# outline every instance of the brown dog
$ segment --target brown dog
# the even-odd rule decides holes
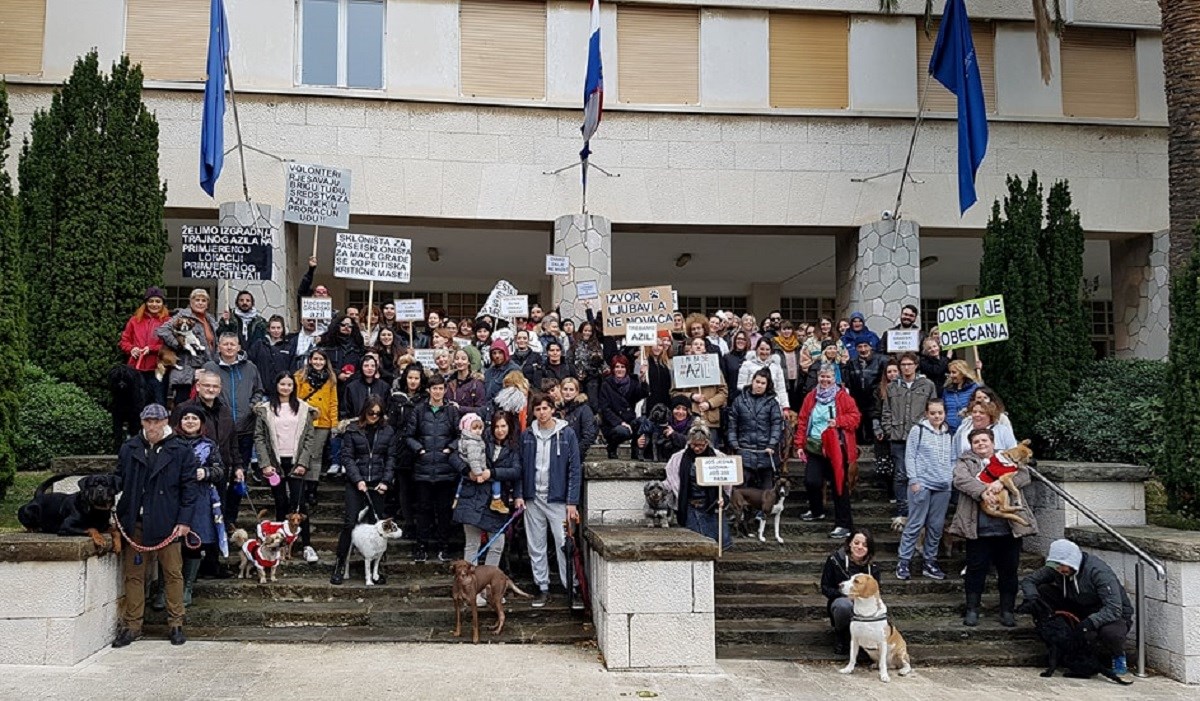
[[[1028,521],[1018,514],[1026,507],[1021,503],[1021,493],[1012,481],[1020,469],[1028,465],[1034,456],[1030,446],[1030,441],[1026,439],[1013,448],[997,453],[978,475],[979,480],[987,484],[998,480],[1005,488],[996,494],[996,506],[991,506],[986,500],[980,501],[980,508],[991,517],[1010,520],[1025,526],[1029,525]]]
[[[256,529],[258,539],[262,540],[275,533],[281,533],[285,539],[285,546],[282,552],[282,560],[286,562],[292,558],[292,549],[300,534],[302,524],[308,519],[305,514],[298,512],[288,513],[283,521],[277,521],[267,520],[272,511],[268,509],[261,509],[258,514],[260,521]]]
[[[870,574],[860,573],[839,585],[841,593],[853,602],[853,616],[850,626],[851,640],[849,663],[838,671],[847,675],[854,671],[859,649],[866,650],[871,659],[878,664],[881,682],[890,682],[889,669],[896,670],[903,677],[911,672],[910,661],[905,640],[898,629],[890,621],[886,606],[881,599],[878,582]]]
[[[505,621],[503,598],[508,591],[525,598],[532,598],[532,596],[518,588],[504,572],[495,566],[471,564],[464,560],[457,560],[450,565],[455,578],[452,589],[456,618],[456,626],[453,633],[454,637],[461,637],[461,622],[463,606],[471,607],[472,618],[473,642],[479,643],[479,628],[478,609],[476,599],[477,594],[483,593],[488,605],[496,611],[498,621],[492,632],[497,635],[502,633]]]
[[[790,491],[790,483],[786,477],[777,477],[771,490],[764,490],[748,487],[737,487],[732,490],[730,508],[739,532],[743,536],[750,536],[747,524],[747,515],[761,511],[764,517],[759,521],[758,538],[759,542],[765,542],[764,532],[766,524],[766,517],[774,516],[775,539],[779,544],[784,542],[780,534],[780,520],[784,507],[784,503]]]
[[[789,461],[795,456],[795,451],[794,438],[797,429],[798,415],[794,412],[789,411],[784,413],[784,428],[777,452],[780,458],[779,471],[782,476],[787,477],[789,473],[788,468]]]

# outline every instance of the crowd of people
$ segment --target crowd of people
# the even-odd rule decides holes
[[[729,530],[716,516],[729,491],[697,484],[696,457],[740,454],[747,486],[770,490],[789,451],[803,466],[807,521],[831,520],[830,537],[843,543],[828,559],[822,581],[839,652],[847,648],[851,610],[836,585],[860,571],[880,579],[871,532],[854,525],[850,476],[860,449],[870,449],[895,498],[894,526],[902,532],[895,578],[910,579],[919,542],[922,577],[945,579],[937,557],[944,527],[967,543],[965,626],[977,625],[986,576],[996,567],[1002,625],[1013,626],[1021,539],[1037,527],[989,517],[978,504],[995,502],[1001,483],[984,484],[976,478],[993,454],[1017,445],[1000,396],[982,383],[981,368],[942,350],[935,330],[920,330],[916,306],[905,305],[894,325],[879,336],[858,312],[843,320],[791,321],[774,310],[760,322],[753,314],[674,315],[672,327],[646,348],[625,345],[623,336],[605,335],[602,316],[587,305],[584,319],[570,319],[533,305],[528,319],[452,318],[433,308],[419,329],[397,321],[394,303],[335,311],[328,322],[306,317],[291,334],[282,316],[262,317],[250,292],[238,292],[234,308],[214,315],[204,289],[193,290],[187,307],[168,314],[161,289],[151,287],[121,336],[121,348],[144,380],[143,432],[122,447],[122,466],[171,445],[170,460],[185,458],[175,445],[190,448],[176,528],[201,547],[160,561],[177,574],[166,576],[164,602],[174,629],[198,575],[223,576],[216,547],[241,522],[247,479],[270,485],[275,519],[312,508],[321,477],[345,481],[345,511],[330,583],[340,585],[352,531],[364,513],[402,520],[414,562],[449,561],[457,527],[465,534],[465,557],[474,560],[486,540],[485,563],[497,564],[505,547],[505,527],[516,512],[524,513],[526,543],[538,592],[532,606],[545,606],[550,592],[548,533],[559,557],[566,522],[578,522],[583,462],[590,445],[602,443],[611,459],[627,444],[631,459],[664,461],[679,524],[732,546]],[[680,388],[673,378],[673,356],[716,354],[721,375],[712,385]],[[315,258],[299,289],[300,296],[328,296],[327,287],[313,284]],[[298,536],[305,560],[318,561],[306,521]],[[140,609],[129,607],[123,629],[131,642],[140,624]],[[1082,571],[1078,557],[1057,558],[1063,577]],[[917,344],[901,351],[888,338],[898,331]],[[1025,596],[1037,596],[1048,580],[1040,574]],[[139,586],[140,568],[131,567],[126,586]],[[429,365],[416,361],[417,349],[434,351]],[[140,523],[149,542],[162,535]],[[559,563],[560,584],[567,587],[566,566]]]

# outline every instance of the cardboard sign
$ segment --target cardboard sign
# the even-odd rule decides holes
[[[415,361],[421,363],[427,371],[435,367],[435,356],[438,349],[413,349],[412,353]]]
[[[719,385],[722,381],[718,355],[714,353],[709,354],[680,356],[672,357],[674,385],[677,388],[692,388]]]
[[[696,459],[696,465],[697,483],[701,486],[713,486],[740,485],[743,481],[743,468],[741,456],[716,456],[714,457],[700,457]]]
[[[284,214],[284,221],[325,227],[348,228],[350,205],[351,171],[323,166],[288,162]]]
[[[518,294],[518,289],[506,280],[499,280],[493,288],[483,306],[477,314],[476,318],[487,315],[494,317],[500,317],[500,299],[503,297],[514,296]]]
[[[920,330],[915,329],[890,329],[886,332],[887,340],[887,353],[915,352],[919,352]]]
[[[423,299],[409,299],[403,300],[397,299],[393,302],[395,307],[397,320],[406,322],[413,321],[423,321],[425,318]]]
[[[938,329],[941,346],[945,349],[961,348],[1008,340],[1009,336],[1002,295],[995,295],[956,303],[938,308]]]
[[[453,340],[457,347],[457,348],[461,349],[467,347],[471,343],[470,339],[462,338],[454,338]]]
[[[678,292],[672,288],[672,311],[674,312],[678,311]]]
[[[659,330],[669,330],[673,329],[672,308],[672,289],[668,286],[653,287],[618,290],[614,290],[604,294],[604,335],[621,336],[625,334],[625,327],[630,323],[656,323]]]
[[[552,276],[565,276],[570,275],[570,260],[568,256],[564,256],[546,255],[546,274]]]
[[[527,318],[529,314],[528,295],[514,295],[500,298],[499,303],[500,309],[499,316],[508,319],[519,318]]]
[[[657,340],[658,325],[654,323],[638,323],[631,323],[626,326],[625,345],[632,346],[652,346],[656,344]]]
[[[182,225],[181,233],[182,277],[196,279],[215,279],[264,281],[272,278],[275,229],[268,225],[251,227],[206,225]]]
[[[320,321],[329,321],[332,319],[333,305],[333,300],[328,297],[305,297],[301,299],[301,308],[300,319],[312,319]]]
[[[576,283],[576,287],[577,299],[581,301],[585,300],[598,299],[599,295],[598,285],[597,281],[582,281]]]
[[[387,281],[401,283],[410,283],[411,261],[411,240],[384,236],[373,236],[342,232],[337,234],[334,264],[334,277],[367,280]]]

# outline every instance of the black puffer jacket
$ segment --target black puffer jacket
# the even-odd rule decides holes
[[[474,526],[491,534],[500,529],[507,520],[505,516],[491,509],[491,482],[477,483],[470,480],[470,468],[455,452],[452,459],[460,469],[463,479],[456,506],[452,516],[454,522]],[[487,467],[491,472],[490,480],[505,483],[521,480],[523,473],[519,445],[504,445],[497,457],[490,436],[485,448]]]
[[[595,414],[588,403],[588,398],[586,394],[580,393],[573,401],[564,403],[561,407],[561,416],[574,431],[578,439],[581,453],[581,460],[585,457],[588,449],[595,441],[598,431],[598,427]]]
[[[352,484],[362,481],[372,486],[380,482],[391,483],[393,479],[395,463],[395,434],[393,428],[381,420],[374,430],[360,426],[354,422],[343,435],[340,455],[341,463],[346,471],[347,481]]]
[[[767,448],[777,450],[782,438],[783,423],[781,409],[775,395],[771,394],[754,395],[748,389],[739,394],[734,401],[729,413],[728,440],[731,449],[741,455],[744,469],[774,469],[772,458],[763,451]]]
[[[404,433],[406,444],[415,455],[413,479],[423,482],[440,482],[457,480],[459,471],[452,465],[450,458],[457,450],[458,428],[460,415],[456,407],[445,404],[435,412],[427,400],[414,407],[408,419]]]
[[[385,416],[390,396],[389,384],[381,378],[377,378],[368,383],[361,375],[357,375],[344,385],[342,394],[339,398],[339,413],[341,419],[353,419],[359,417],[369,397],[373,395],[378,397],[383,401]]]
[[[637,402],[646,396],[645,388],[637,377],[630,377],[627,384],[622,387],[618,386],[613,377],[609,375],[601,383],[598,400],[601,416],[607,429],[626,423],[634,427],[636,418],[634,408]]]
[[[544,368],[541,355],[530,349],[524,351],[518,350],[514,351],[511,357],[511,361],[518,366],[534,390],[540,390],[541,382],[544,375]]]
[[[827,558],[822,574],[821,583],[821,590],[830,603],[842,596],[840,589],[841,583],[849,579],[856,574],[869,574],[878,582],[882,582],[878,564],[872,560],[860,565],[853,562],[849,557],[845,546],[841,546]]]
[[[404,433],[408,421],[414,410],[428,396],[426,392],[420,391],[411,397],[403,391],[393,390],[389,403],[389,424],[393,427],[396,437],[396,465],[398,470],[411,470],[415,459],[415,454],[408,445]],[[404,380],[402,376],[396,380],[397,386]]]

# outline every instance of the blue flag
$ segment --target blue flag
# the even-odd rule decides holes
[[[225,61],[229,51],[229,39],[223,0],[211,0],[209,42],[208,40],[207,70],[200,144],[200,186],[212,197],[223,167],[224,152],[223,124],[225,109]]]
[[[975,175],[985,155],[988,141],[987,115],[981,78],[967,14],[962,0],[946,0],[938,34],[929,65],[929,73],[957,97],[958,133],[958,170],[960,213],[965,213],[977,200],[975,188]]]

